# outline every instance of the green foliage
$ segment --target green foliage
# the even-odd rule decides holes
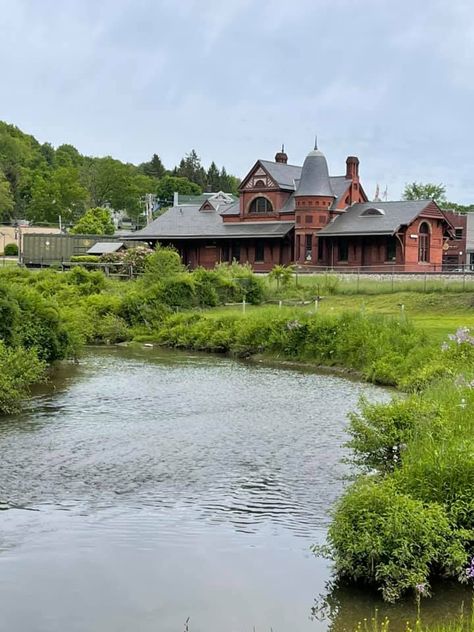
[[[0,170],[0,221],[5,221],[11,217],[14,206],[14,201],[11,189],[10,183],[9,183],[1,169]]]
[[[437,411],[434,407],[427,404],[419,395],[406,399],[395,398],[389,403],[380,403],[372,404],[363,399],[360,403],[360,410],[349,415],[350,422],[349,431],[351,438],[348,444],[354,454],[353,460],[357,465],[365,467],[369,471],[376,469],[383,471],[391,471],[401,464],[402,453],[406,448],[408,442],[412,436],[415,427],[436,415]]]
[[[445,576],[460,577],[464,571],[466,556],[463,538],[453,530],[449,518],[441,505],[434,503],[424,503],[400,492],[390,479],[380,481],[373,478],[364,478],[350,488],[337,505],[328,536],[336,571],[340,577],[350,581],[364,583],[378,588],[386,601],[394,601],[420,584],[428,588],[431,575],[434,570]]]
[[[184,268],[179,253],[172,247],[168,247],[157,245],[155,252],[148,257],[145,264],[144,282],[149,285],[157,282],[177,275],[183,272]]]
[[[265,296],[265,287],[264,282],[261,278],[256,276],[253,272],[250,264],[240,264],[234,261],[232,264],[224,263],[216,265],[216,271],[229,280],[236,286],[240,286],[240,301],[245,297],[246,302],[255,305],[260,304],[263,300]]]
[[[158,197],[161,201],[167,201],[171,205],[173,201],[173,198],[175,191],[181,195],[199,195],[202,193],[202,189],[196,184],[192,182],[185,177],[181,177],[166,175],[158,181],[155,190]]]
[[[294,269],[293,266],[275,265],[272,269],[268,276],[271,280],[275,280],[277,284],[277,289],[279,290],[281,286],[288,286],[292,279]]]
[[[403,194],[403,199],[408,200],[421,200],[426,199],[433,200],[438,203],[443,204],[446,202],[446,189],[443,184],[423,183],[412,182],[412,183],[406,185]]]
[[[115,229],[109,209],[105,208],[97,207],[88,210],[79,220],[71,230],[71,234],[107,235],[111,235],[114,233]]]
[[[223,190],[237,194],[239,180],[226,172],[224,168],[219,171],[214,162],[209,169],[209,175],[202,166],[199,158],[194,150],[184,158],[174,172],[174,177],[167,172],[158,155],[154,153],[150,161],[137,166],[117,160],[109,156],[98,158],[82,156],[73,145],[63,144],[56,149],[49,143],[40,144],[34,137],[24,133],[16,127],[0,121],[0,220],[6,221],[12,217],[24,217],[39,222],[57,223],[60,214],[65,224],[75,224],[89,206],[96,207],[108,206],[125,214],[138,226],[142,221],[143,209],[141,198],[148,193],[156,193],[159,199],[171,203],[175,190],[184,195],[198,195],[205,189]]]
[[[6,244],[4,251],[4,255],[7,256],[18,256],[19,252],[18,245],[15,243],[8,243],[10,244]]]
[[[34,350],[26,350],[22,348],[8,348],[2,340],[0,340],[0,415],[10,414],[18,411],[24,398],[28,395],[31,384],[40,382],[44,379],[45,373],[45,364],[37,356]]]
[[[106,285],[106,281],[104,275],[98,271],[88,271],[84,268],[80,266],[76,266],[67,274],[66,281],[67,283],[76,286],[81,294],[86,295],[97,293],[104,289]]]
[[[97,255],[74,255],[70,257],[71,262],[78,263],[96,263],[100,261],[100,257]]]

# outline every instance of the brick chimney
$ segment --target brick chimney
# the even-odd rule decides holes
[[[275,156],[275,162],[280,163],[287,164],[288,158],[288,157],[284,150],[284,145],[282,145],[281,151],[277,152]]]
[[[346,179],[358,180],[359,176],[359,159],[354,156],[349,156],[346,160]]]

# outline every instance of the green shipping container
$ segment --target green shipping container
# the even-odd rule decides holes
[[[90,248],[97,242],[119,242],[120,238],[112,236],[96,235],[74,235],[51,233],[53,234],[24,234],[22,239],[21,260],[26,267],[30,266],[35,267],[42,266],[46,267],[70,262],[72,256],[79,255],[85,255]]]

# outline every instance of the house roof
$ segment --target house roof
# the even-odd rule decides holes
[[[412,200],[408,201],[378,202],[357,203],[350,207],[319,232],[320,236],[373,235],[392,235],[398,231],[401,226],[408,225],[429,206],[434,203],[430,200]],[[438,216],[443,217],[440,210]]]
[[[280,163],[264,160],[259,160],[261,164],[280,188],[294,190],[295,188],[295,181],[300,180],[302,168],[301,166],[290,165],[285,163]]]
[[[322,152],[315,148],[313,151],[309,152],[305,159],[296,191],[296,196],[318,196],[335,197],[331,186],[328,167],[326,159]]]
[[[200,205],[189,206],[185,205],[171,208],[143,229],[134,233],[129,234],[125,239],[140,240],[180,239],[231,238],[276,237],[284,237],[294,226],[293,222],[266,221],[260,222],[224,223],[220,213],[212,210],[200,211]]]
[[[113,253],[118,251],[124,246],[124,242],[96,242],[87,252],[87,254],[95,255],[99,255]]]

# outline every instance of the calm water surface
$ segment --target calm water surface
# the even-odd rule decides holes
[[[79,367],[63,366],[55,376],[54,387],[37,393],[26,414],[0,421],[0,502],[13,508],[0,512],[0,631],[13,632],[120,632],[182,631],[188,615],[190,632],[271,630],[285,632],[350,628],[378,605],[372,596],[351,590],[327,591],[330,569],[326,561],[312,557],[310,544],[324,541],[329,509],[343,488],[347,467],[341,464],[347,412],[354,409],[360,396],[382,401],[389,396],[381,389],[332,376],[246,364],[222,358],[152,350],[116,348],[90,351]],[[455,613],[469,594],[453,589],[440,591],[426,608],[427,620]],[[414,611],[411,605],[382,608],[400,627]],[[319,594],[326,598],[329,615],[323,619],[312,616]]]

